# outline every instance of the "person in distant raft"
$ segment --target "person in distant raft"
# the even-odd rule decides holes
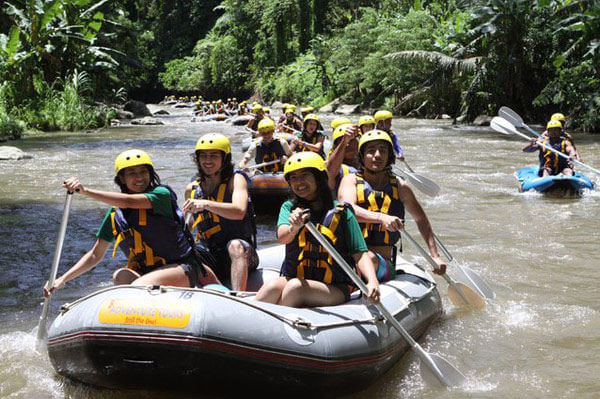
[[[284,167],[284,175],[293,193],[293,199],[286,201],[281,207],[278,220],[277,235],[279,243],[286,245],[284,262],[281,268],[281,277],[268,281],[257,293],[256,300],[294,307],[331,306],[347,302],[352,291],[356,289],[350,278],[329,253],[304,226],[305,221],[311,220],[319,230],[351,267],[357,267],[367,283],[368,290],[367,299],[373,302],[379,302],[379,286],[371,260],[367,254],[367,247],[351,208],[346,204],[334,201],[327,184],[328,178],[324,160],[315,152],[300,152],[290,157]]]
[[[372,130],[362,135],[359,142],[359,157],[362,167],[360,173],[346,175],[341,182],[338,195],[340,200],[352,204],[362,230],[362,234],[369,248],[369,254],[376,269],[377,278],[381,282],[393,279],[396,273],[396,244],[400,242],[401,237],[400,232],[404,227],[405,209],[413,217],[432,257],[439,267],[433,273],[444,274],[447,266],[438,253],[430,223],[427,216],[408,185],[393,175],[390,169],[395,160],[392,140],[386,132],[379,130]]]
[[[564,114],[560,113],[554,113],[551,117],[551,122],[556,120],[560,122],[562,126],[562,134],[568,142],[569,141],[575,151],[575,159],[581,162],[584,162],[576,146],[572,135],[566,131],[566,126],[567,120]],[[542,134],[543,137],[548,137],[548,132],[545,130]]]
[[[324,158],[325,156],[323,148],[325,136],[322,133],[323,129],[318,115],[314,114],[308,114],[304,119],[302,130],[300,137],[293,137],[291,149],[294,152],[312,151],[317,153]]]
[[[230,281],[231,288],[236,291],[245,291],[249,272],[255,269],[259,263],[256,251],[256,231],[253,207],[248,194],[248,178],[243,172],[234,170],[231,158],[231,146],[228,138],[222,134],[211,133],[203,136],[197,141],[194,157],[198,171],[197,180],[189,184],[186,189],[183,210],[195,214],[192,229],[197,228],[197,238],[205,242],[215,262],[210,265],[222,282]]]
[[[544,148],[538,144],[543,144],[553,148],[553,149],[566,155],[571,159],[575,159],[576,154],[571,142],[562,135],[563,132],[562,125],[559,120],[552,120],[547,123],[547,137],[537,138],[532,138],[530,143],[522,149],[525,152],[533,152],[539,149],[539,154],[540,166],[538,174],[542,177],[553,175],[563,174],[567,176],[572,176],[574,172],[572,162],[547,149]]]
[[[265,118],[258,125],[259,139],[252,142],[251,146],[247,150],[239,164],[240,170],[245,168],[253,157],[256,164],[280,160],[280,162],[260,167],[259,170],[264,173],[275,173],[281,171],[285,161],[291,152],[287,140],[274,138],[275,124],[273,120]]]
[[[85,254],[79,261],[60,277],[56,279],[53,287],[44,286],[44,296],[48,296],[71,280],[88,271],[103,259],[111,242],[115,241],[113,253],[114,258],[118,246],[128,258],[126,267],[116,270],[113,275],[113,284],[154,285],[166,285],[186,287],[196,287],[198,283],[205,285],[219,282],[212,270],[207,266],[208,254],[205,250],[194,245],[193,238],[184,225],[183,216],[177,204],[177,196],[170,187],[161,184],[150,157],[146,152],[134,149],[123,152],[115,158],[115,182],[121,189],[120,193],[101,191],[87,188],[75,177],[67,179],[62,186],[71,192],[76,192],[94,199],[111,205],[97,234],[97,239],[92,249]]]
[[[338,190],[343,177],[351,173],[357,173],[360,168],[360,163],[358,157],[358,145],[359,131],[357,125],[345,124],[335,128],[332,137],[333,145],[326,162],[329,176],[329,186],[332,191],[334,198],[338,199]]]

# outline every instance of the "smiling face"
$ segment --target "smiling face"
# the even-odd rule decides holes
[[[264,130],[259,133],[264,143],[268,143],[272,141],[273,139],[274,134],[274,130],[269,130]]]
[[[315,200],[317,196],[317,192],[318,186],[314,175],[312,171],[308,168],[304,168],[289,173],[288,181],[291,188],[294,194],[301,198],[311,201]]]
[[[554,139],[559,138],[562,132],[562,129],[559,127],[555,127],[547,129],[548,135],[550,138]]]
[[[133,166],[125,168],[120,175],[120,179],[123,184],[125,184],[128,190],[133,193],[141,193],[146,190],[150,183],[150,171],[148,165],[141,165],[137,166]]]
[[[223,164],[223,158],[221,150],[199,150],[197,153],[198,164],[202,170],[207,176],[211,176],[218,173],[221,169]]]
[[[387,163],[389,158],[389,153],[390,149],[389,145],[386,141],[380,140],[377,140],[366,143],[363,155],[364,161],[364,167],[368,170],[374,172],[378,172],[383,170],[387,167]]]
[[[318,125],[318,121],[314,120],[311,119],[307,121],[305,125],[306,132],[312,135],[317,129]]]

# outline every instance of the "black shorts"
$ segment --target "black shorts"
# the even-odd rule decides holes
[[[249,271],[253,271],[257,268],[259,261],[258,255],[255,248],[247,241],[242,239],[232,239],[223,247],[210,247],[209,249],[210,253],[215,260],[214,264],[209,265],[222,283],[230,281],[231,269],[231,260],[227,249],[230,243],[235,240],[239,240],[245,251],[245,254],[249,261]]]

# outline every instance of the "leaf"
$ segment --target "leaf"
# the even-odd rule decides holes
[[[14,58],[13,57],[17,50],[20,44],[20,31],[18,27],[13,25],[10,30],[8,40],[6,44],[5,50],[9,55],[10,58]]]
[[[553,62],[554,67],[558,69],[561,67],[566,60],[566,57],[563,55],[559,55]]]
[[[61,9],[62,4],[60,0],[55,0],[51,2],[46,4],[45,3],[43,16],[39,25],[46,30],[47,25],[52,22],[59,13]]]

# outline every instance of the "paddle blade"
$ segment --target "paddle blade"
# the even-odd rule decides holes
[[[502,106],[499,111],[498,115],[511,123],[515,126],[518,127],[522,127],[524,126],[524,122],[520,115],[508,107],[504,106]]]
[[[434,386],[449,387],[453,387],[462,385],[466,383],[466,377],[450,363],[440,356],[429,353],[428,352],[426,357],[421,357],[420,366],[421,374],[426,383]]]
[[[490,125],[490,127],[494,130],[500,133],[508,135],[514,134],[518,133],[517,132],[515,128],[511,123],[504,119],[500,117],[495,117],[491,120]]]
[[[457,306],[470,306],[477,309],[480,309],[484,307],[486,303],[484,298],[478,293],[470,287],[465,284],[459,282],[455,282],[448,286],[448,296],[452,303]]]
[[[420,191],[429,196],[434,197],[438,195],[440,188],[436,183],[429,179],[421,175],[413,173],[406,172],[406,176],[407,176],[410,183],[414,186]]]
[[[478,273],[468,267],[459,265],[455,262],[451,262],[452,265],[456,266],[456,272],[455,276],[457,280],[467,285],[486,298],[492,300],[496,299],[496,295],[492,288],[480,277]]]

